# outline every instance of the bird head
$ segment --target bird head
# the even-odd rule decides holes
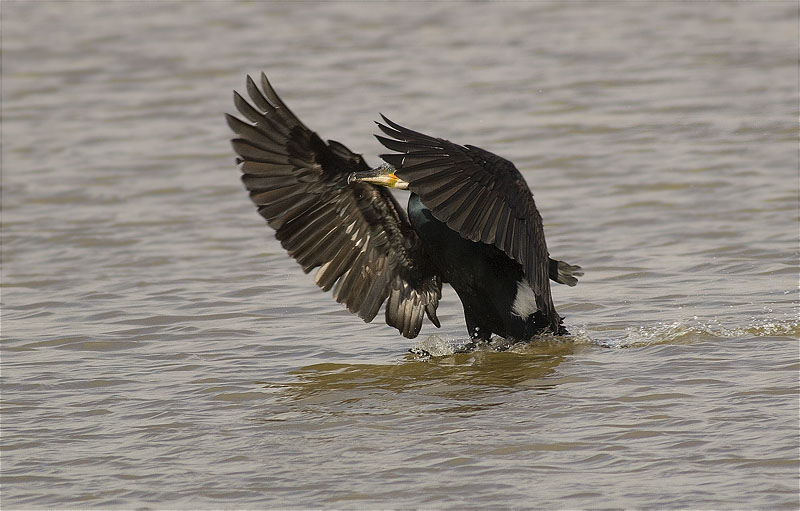
[[[388,163],[384,163],[376,169],[372,169],[367,171],[351,173],[348,177],[348,184],[355,182],[362,182],[393,188],[404,190],[408,189],[409,183],[397,177],[395,174],[396,169]]]

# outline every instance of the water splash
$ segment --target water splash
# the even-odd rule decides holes
[[[601,326],[593,327],[571,327],[571,336],[558,336],[543,334],[532,341],[524,342],[511,341],[495,336],[489,343],[483,342],[475,343],[454,338],[447,339],[432,334],[414,344],[409,351],[418,358],[424,359],[445,357],[460,353],[485,352],[508,352],[520,354],[531,353],[532,348],[537,353],[548,346],[552,347],[567,343],[571,345],[593,345],[608,348],[624,348],[643,347],[664,344],[675,344],[688,343],[711,339],[732,339],[746,337],[786,337],[800,340],[800,320],[782,320],[766,318],[752,318],[747,325],[732,325],[719,319],[699,318],[695,316],[687,319],[633,326],[605,327]]]
[[[450,340],[444,339],[436,335],[430,335],[425,338],[418,341],[408,350],[417,357],[421,358],[440,357],[449,356],[463,350],[464,343],[459,344],[457,340],[453,339]]]
[[[440,358],[465,353],[501,353],[505,352],[519,354],[561,354],[566,349],[571,349],[577,344],[597,343],[587,336],[556,336],[552,334],[541,334],[531,341],[517,341],[495,336],[488,342],[484,341],[466,341],[458,339],[444,339],[436,335],[431,335],[413,345],[409,351],[416,357],[420,359]]]
[[[747,326],[731,325],[718,319],[703,319],[696,317],[688,319],[637,326],[629,326],[624,328],[619,338],[613,339],[592,340],[597,344],[604,347],[615,348],[640,347],[662,344],[676,344],[693,342],[704,339],[732,339],[746,337],[786,337],[800,340],[800,321],[786,321],[763,318],[752,318]],[[581,329],[578,336],[592,339],[592,335]]]

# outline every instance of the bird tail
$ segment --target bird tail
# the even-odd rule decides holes
[[[584,273],[581,267],[576,265],[571,265],[568,263],[550,258],[549,261],[549,278],[554,281],[561,284],[565,284],[569,286],[575,286],[578,281],[578,277],[583,276]]]

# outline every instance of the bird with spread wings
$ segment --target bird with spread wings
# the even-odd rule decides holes
[[[511,162],[477,147],[460,145],[404,128],[386,118],[378,126],[386,136],[377,136],[380,143],[396,153],[381,155],[386,163],[377,172],[392,178],[391,184],[361,177],[377,173],[362,157],[334,140],[323,141],[290,111],[262,73],[260,89],[249,75],[245,86],[252,104],[234,91],[234,104],[248,123],[226,113],[227,124],[239,136],[231,141],[242,170],[242,180],[255,206],[275,232],[277,240],[307,273],[316,268],[314,282],[366,322],[371,322],[385,302],[385,321],[411,339],[419,334],[425,315],[437,327],[441,326],[436,314],[443,282],[452,284],[464,302],[468,325],[470,320],[465,293],[482,293],[478,285],[464,292],[465,280],[450,268],[459,266],[456,260],[442,266],[441,255],[431,248],[437,243],[425,238],[429,230],[414,223],[417,210],[405,212],[385,186],[405,187],[418,197],[437,228],[453,230],[459,237],[453,245],[465,244],[463,250],[485,254],[480,261],[500,259],[524,286],[510,291],[516,308],[529,288],[534,304],[525,321],[556,333],[565,333],[551,298],[549,279],[574,286],[581,268],[549,258],[541,218],[525,180]],[[505,336],[509,333],[493,319],[474,318],[485,327],[481,338],[490,330]],[[519,316],[516,309],[508,308],[510,316]]]

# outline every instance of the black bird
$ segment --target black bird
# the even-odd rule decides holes
[[[574,287],[581,268],[549,258],[540,215],[524,178],[511,162],[478,147],[457,144],[404,128],[382,116],[384,124],[376,123],[386,137],[375,135],[382,144],[396,153],[380,155],[386,163],[375,170],[338,141],[323,141],[286,107],[262,72],[260,90],[249,75],[245,84],[252,105],[234,91],[234,105],[249,123],[226,114],[227,123],[239,137],[231,140],[243,173],[242,180],[258,210],[276,232],[276,237],[306,273],[317,267],[315,283],[325,291],[332,289],[334,298],[369,323],[386,301],[385,321],[410,339],[418,335],[425,314],[434,325],[441,327],[436,312],[443,282],[452,285],[462,302],[469,335],[474,340],[489,340],[492,334],[517,340],[528,340],[540,332],[567,333],[551,299],[549,279]],[[406,215],[387,187],[411,190]]]

